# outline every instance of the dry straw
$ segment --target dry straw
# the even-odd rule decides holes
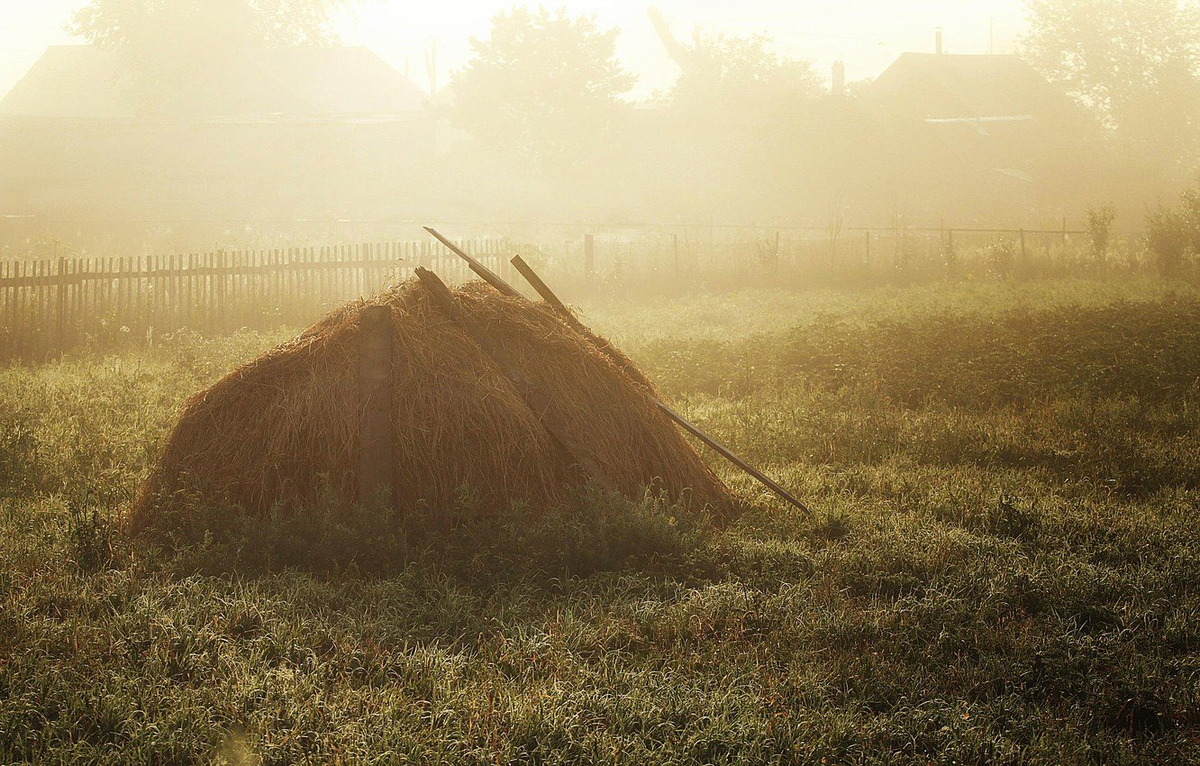
[[[139,495],[130,520],[135,531],[171,515],[163,512],[184,500],[236,507],[249,514],[264,514],[274,507],[299,508],[328,496],[350,508],[358,497],[358,360],[360,316],[369,304],[390,307],[394,330],[393,360],[394,500],[402,507],[452,508],[462,487],[470,487],[478,512],[496,511],[520,500],[539,508],[554,505],[589,481],[579,464],[596,465],[620,493],[633,497],[649,487],[682,504],[725,516],[736,506],[728,490],[655,403],[648,382],[629,362],[620,363],[546,306],[502,295],[478,281],[453,291],[462,310],[542,392],[556,422],[573,434],[572,456],[549,434],[542,420],[460,323],[448,316],[419,281],[410,280],[375,297],[339,308],[296,338],[232,372],[187,402],[156,468]]]

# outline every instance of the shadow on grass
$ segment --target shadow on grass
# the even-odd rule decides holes
[[[303,510],[275,510],[266,517],[249,516],[235,508],[192,503],[178,504],[153,527],[127,543],[143,547],[160,566],[179,575],[234,573],[255,576],[292,568],[316,574],[392,576],[414,565],[427,565],[464,579],[535,575],[557,578],[584,577],[600,571],[643,569],[678,572],[687,569],[713,532],[708,516],[681,509],[649,491],[635,501],[591,487],[557,508],[537,509],[519,503],[500,513],[482,514],[475,510],[470,490],[464,488],[449,519],[427,507],[395,508],[380,504],[347,509],[331,500]],[[90,561],[97,544],[83,536],[77,548]],[[110,533],[98,527],[95,535],[103,539]]]

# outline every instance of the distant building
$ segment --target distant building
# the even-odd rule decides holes
[[[262,49],[207,60],[148,67],[111,49],[90,46],[52,47],[0,102],[0,213],[94,216],[267,217],[278,215],[338,216],[394,213],[435,158],[438,126],[424,93],[373,53],[362,47]]]
[[[966,55],[905,53],[862,91],[862,101],[888,135],[891,152],[890,182],[897,197],[902,195],[911,213],[926,219],[934,215],[963,219],[966,215],[1012,220],[1048,213],[1076,198],[1079,187],[1087,184],[1088,147],[1098,138],[1098,125],[1065,94],[1016,55]]]

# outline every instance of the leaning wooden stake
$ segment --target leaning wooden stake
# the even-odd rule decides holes
[[[640,383],[649,384],[641,372],[630,365],[629,361],[606,341],[600,338],[585,327],[521,257],[517,254],[509,261],[524,276],[547,303],[574,328],[593,341],[596,347]],[[779,497],[807,515],[813,513],[809,507],[776,482],[737,456],[719,442],[696,427],[647,390],[653,401],[665,415],[735,465],[767,487]],[[522,294],[481,263],[467,254],[431,227],[423,228],[453,252],[463,258],[474,272],[505,295],[523,298]]]
[[[592,340],[598,349],[639,382],[646,381],[640,371],[633,367],[625,356],[621,354],[605,340],[597,336],[584,326],[523,259],[518,254],[509,261],[530,283],[542,298],[553,308],[574,328]],[[770,489],[778,496],[806,514],[811,514],[811,509],[776,482],[740,458],[719,442],[705,433],[651,393],[647,391],[660,410],[676,423],[722,456]]]
[[[489,269],[483,264],[459,248],[433,228],[429,227],[423,227],[426,231],[454,253],[466,261],[471,270],[502,293],[511,297],[523,297],[518,291]]]
[[[534,413],[554,442],[572,462],[578,465],[601,486],[610,491],[619,491],[618,487],[596,461],[590,457],[584,444],[558,416],[547,393],[517,367],[503,347],[494,341],[484,328],[465,312],[447,286],[433,272],[418,266],[415,273],[440,308],[454,321],[460,325],[510,382],[527,405]]]

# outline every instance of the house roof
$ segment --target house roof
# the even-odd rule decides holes
[[[904,53],[870,85],[868,91],[874,99],[890,107],[933,121],[979,120],[996,122],[1000,121],[1039,120],[1063,113],[1071,107],[1068,97],[1052,85],[1024,61],[1015,55],[969,55]]]
[[[275,117],[313,119],[410,114],[424,109],[426,94],[373,53],[364,47],[250,49],[200,65],[175,68],[169,77],[160,77],[153,87],[146,87],[115,50],[85,45],[51,47],[16,86],[0,101],[0,116],[96,120],[129,120],[151,115],[172,118],[227,119]]]

